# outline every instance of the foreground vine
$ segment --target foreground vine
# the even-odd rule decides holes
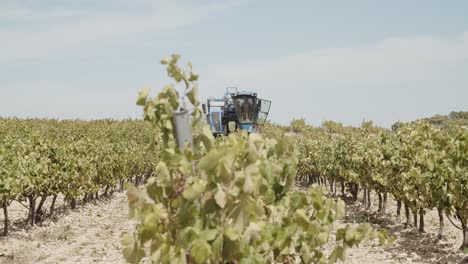
[[[295,190],[294,185],[298,161],[298,152],[292,141],[287,138],[278,139],[264,138],[258,134],[236,133],[224,138],[214,139],[208,126],[201,125],[197,96],[197,75],[192,72],[191,65],[186,72],[177,65],[180,56],[174,55],[170,58],[162,61],[167,67],[168,75],[185,86],[181,96],[173,84],[166,86],[154,99],[148,98],[148,90],[141,91],[137,104],[144,106],[144,119],[152,125],[156,137],[148,143],[152,144],[160,160],[156,168],[156,175],[150,178],[143,190],[128,185],[128,194],[131,216],[139,221],[135,232],[123,234],[124,256],[128,262],[137,263],[148,254],[153,263],[291,263],[295,262],[312,263],[334,263],[339,259],[344,260],[344,249],[357,245],[363,240],[377,235],[367,223],[356,228],[346,227],[338,230],[333,252],[326,256],[324,246],[329,242],[334,222],[344,216],[344,201],[326,198],[324,188],[314,187],[304,192]],[[175,146],[171,114],[179,108],[179,97],[186,97],[195,108],[193,114],[194,140],[191,148],[180,149]]]

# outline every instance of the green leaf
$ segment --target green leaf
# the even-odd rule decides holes
[[[222,153],[214,151],[210,152],[202,158],[200,160],[198,164],[198,166],[200,170],[204,170],[208,172],[214,170],[216,167],[218,163],[218,160],[222,157]]]
[[[192,73],[190,75],[189,81],[197,81],[199,77],[199,75]]]
[[[187,94],[187,96],[189,100],[192,105],[196,106],[198,101],[197,96],[198,98],[198,89],[197,87],[193,87]]]
[[[345,261],[344,254],[344,248],[341,246],[337,246],[329,257],[328,260],[329,260],[328,263],[336,263],[338,260]]]
[[[180,249],[180,251],[177,257],[173,260],[171,260],[171,262],[174,261],[174,263],[183,264],[187,264],[187,258],[186,253],[184,249]]]
[[[351,229],[349,229],[345,231],[344,240],[346,242],[350,245],[353,245],[355,234],[355,230]]]
[[[224,230],[224,234],[229,240],[234,241],[238,240],[239,239],[241,234],[241,230],[238,230],[232,226],[227,226]]]
[[[339,199],[337,200],[336,215],[336,219],[340,219],[344,217],[345,215],[345,204],[343,200]]]
[[[178,54],[171,54],[172,61],[171,62],[172,64],[176,64],[178,60],[179,60],[181,56]]]
[[[199,197],[205,190],[206,186],[202,181],[197,181],[199,182],[195,182],[193,185],[189,185],[188,188],[185,189],[182,194],[184,198],[190,201],[192,201]]]
[[[209,151],[213,148],[213,143],[214,139],[213,134],[209,126],[204,126],[202,132],[196,138],[197,142],[199,142],[203,143],[208,152]]]
[[[191,250],[190,251],[190,255],[192,256],[196,263],[205,263],[210,257],[212,253],[211,247],[210,246],[206,241],[201,239],[196,239],[192,244]]]
[[[122,236],[122,245],[124,246],[123,253],[125,260],[129,263],[140,263],[144,256],[145,258],[145,253],[143,249],[140,248],[140,244],[138,242],[133,236],[128,233],[125,232]]]
[[[144,106],[146,104],[147,98],[149,94],[150,90],[148,88],[144,88],[146,89],[141,90],[138,95],[138,98],[136,104],[140,106]]]
[[[329,236],[329,232],[323,231],[325,232],[320,232],[318,236],[317,235],[317,240],[320,245],[326,244],[328,240]]]
[[[191,226],[195,221],[195,220],[198,216],[198,210],[195,204],[191,203],[185,203],[179,210],[176,216],[177,216],[176,221],[177,224],[183,226]]]
[[[258,180],[261,176],[260,171],[258,167],[252,164],[245,169],[245,176],[243,188],[243,191],[250,194],[256,193],[257,192],[259,188],[258,184]]]
[[[242,186],[243,191],[250,194],[254,192],[255,188],[255,184],[254,183],[251,175],[250,174],[246,174],[244,181],[243,188]]]
[[[258,240],[260,237],[260,233],[262,229],[260,225],[254,222],[251,222],[247,228],[244,234],[243,240],[245,244],[250,244],[252,240]]]
[[[378,234],[379,234],[379,241],[380,245],[384,245],[388,238],[388,234],[387,234],[386,230],[380,230]]]
[[[308,220],[306,215],[305,214],[304,210],[300,209],[297,209],[295,215],[295,220],[303,230],[308,230],[310,225],[309,221]]]
[[[205,240],[209,242],[210,241],[214,240],[218,234],[218,230],[216,229],[206,229],[201,233],[200,238]]]
[[[188,227],[187,227],[180,232],[180,238],[182,242],[186,245],[190,244],[200,236],[200,232],[198,229],[191,226],[190,226]]]
[[[212,244],[212,248],[213,254],[215,259],[219,259],[221,257],[222,253],[224,238],[223,234],[219,234]]]
[[[307,199],[305,193],[301,192],[294,192],[290,194],[290,202],[291,210],[295,210],[301,208],[303,208],[307,203]]]
[[[222,187],[219,184],[218,186],[218,190],[215,195],[215,199],[217,204],[222,208],[224,208],[226,204],[227,201],[226,200],[227,197],[225,192],[224,192]]]
[[[336,239],[336,241],[339,241],[344,239],[345,238],[346,230],[343,228],[341,228],[337,230]]]

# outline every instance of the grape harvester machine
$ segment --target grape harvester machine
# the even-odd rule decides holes
[[[240,91],[240,92],[234,87],[226,88],[225,96],[219,99],[211,98],[207,100],[207,103],[202,105],[204,114],[206,115],[208,124],[209,124],[214,135],[226,135],[239,129],[246,131],[249,133],[260,133],[260,128],[258,127],[264,125],[267,119],[271,104],[271,101],[258,98],[256,92]]]

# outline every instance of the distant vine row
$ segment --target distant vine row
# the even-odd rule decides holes
[[[392,129],[384,129],[373,126],[371,122],[364,122],[361,127],[346,127],[338,123],[328,121],[320,128],[308,126],[303,120],[296,120],[291,123],[290,129],[300,149],[298,180],[309,184],[316,183],[328,184],[332,193],[337,194],[337,186],[344,195],[349,192],[353,201],[358,201],[358,193],[362,190],[362,203],[370,206],[370,191],[376,192],[379,198],[378,212],[385,212],[386,208],[387,194],[391,194],[397,201],[397,214],[399,218],[403,204],[408,225],[419,226],[419,231],[424,232],[424,215],[428,209],[436,208],[439,213],[440,227],[438,236],[442,238],[444,213],[450,219],[457,219],[459,228],[463,233],[462,250],[468,248],[468,128],[455,122],[442,128],[432,125],[425,121],[420,121],[406,124],[400,123],[395,124]],[[278,133],[278,128],[270,128],[271,133]],[[413,219],[409,216],[412,211]]]
[[[119,185],[131,180],[141,181],[152,174],[156,156],[151,154],[145,149],[145,145],[151,133],[148,125],[140,121],[129,120],[125,121],[113,121],[109,120],[93,121],[65,121],[32,119],[28,120],[10,119],[0,119],[0,205],[3,209],[4,219],[4,225],[3,234],[7,235],[9,226],[8,207],[13,201],[26,202],[29,210],[27,222],[32,225],[41,220],[45,213],[44,205],[47,199],[53,199],[48,213],[53,214],[58,195],[63,195],[70,207],[74,208],[79,198],[85,202],[97,198],[99,193],[106,195]]]

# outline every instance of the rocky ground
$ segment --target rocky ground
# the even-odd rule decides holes
[[[28,211],[20,204],[11,205],[10,213],[14,221],[11,234],[7,237],[0,237],[0,263],[125,263],[121,253],[120,237],[122,232],[131,230],[136,223],[128,219],[128,208],[125,193],[115,193],[112,198],[108,198],[81,206],[75,210],[66,210],[62,208],[55,217],[46,219],[41,225],[30,229],[25,229],[23,222]],[[395,211],[396,203],[390,199],[388,215],[380,215],[366,209],[359,205],[352,205],[348,206],[346,218],[338,223],[339,228],[349,224],[356,225],[360,223],[369,222],[373,224],[375,228],[386,228],[391,235],[395,236],[396,240],[392,246],[379,246],[376,241],[366,242],[359,247],[348,250],[346,263],[468,263],[468,255],[457,251],[461,241],[461,232],[446,221],[445,238],[437,243],[436,236],[438,228],[438,219],[436,211],[429,211],[426,216],[426,234],[419,234],[415,229],[405,229],[403,224],[396,220]],[[0,218],[0,224],[4,220]]]

